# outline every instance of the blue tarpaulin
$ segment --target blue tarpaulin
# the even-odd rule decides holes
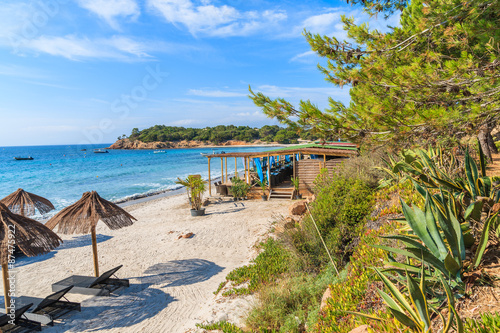
[[[291,156],[287,155],[285,156],[285,160],[287,163],[290,162],[290,157]]]
[[[271,156],[270,159],[270,165],[273,166],[274,166],[275,162],[274,156]]]
[[[260,181],[262,182],[264,181],[264,177],[261,164],[260,158],[255,158],[253,159],[256,167],[257,172],[259,176]]]

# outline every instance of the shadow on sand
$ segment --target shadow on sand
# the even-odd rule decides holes
[[[38,256],[32,257],[28,257],[23,254],[18,254],[16,260],[15,267],[20,267],[34,263],[43,261],[52,258],[59,250],[76,248],[80,247],[91,246],[92,243],[90,234],[86,235],[80,235],[68,240],[64,241],[61,246],[50,252],[46,254]],[[98,234],[96,237],[98,244],[106,241],[112,238],[112,236]],[[90,247],[89,251],[91,251]]]
[[[129,327],[155,316],[173,302],[178,300],[160,288],[188,285],[204,281],[221,272],[223,268],[210,261],[199,259],[187,259],[170,261],[166,263],[159,263],[151,266],[144,271],[144,276],[130,278],[140,283],[134,283],[128,288],[123,289],[118,292],[119,296],[113,297],[94,297],[82,303],[82,312],[71,315],[64,323],[45,330],[47,332],[64,332],[69,330],[73,332],[84,331],[95,331]]]
[[[202,259],[187,259],[183,260],[175,260],[164,263],[160,263],[150,266],[144,273],[146,276],[136,278],[143,283],[148,284],[155,284],[161,287],[171,287],[194,284],[196,283],[205,281],[223,271],[223,267],[219,266],[212,262]]]

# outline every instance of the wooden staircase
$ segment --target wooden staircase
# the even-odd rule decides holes
[[[294,189],[292,188],[273,188],[275,189],[271,189],[268,196],[268,200],[273,199],[293,199]]]

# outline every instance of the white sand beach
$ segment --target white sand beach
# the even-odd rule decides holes
[[[286,214],[290,200],[276,200],[268,202],[249,200],[236,202],[226,201],[210,204],[207,208],[207,216],[191,218],[185,193],[125,207],[137,220],[132,227],[111,231],[100,221],[97,230],[99,261],[101,273],[123,263],[123,268],[117,273],[118,277],[130,279],[131,287],[120,290],[110,297],[96,297],[72,294],[67,296],[70,301],[81,301],[82,313],[74,312],[52,327],[43,328],[46,332],[197,332],[196,323],[218,321],[223,319],[238,323],[252,301],[251,297],[230,300],[212,294],[230,271],[249,262],[256,254],[253,245],[267,234],[272,225],[274,215]],[[44,297],[51,293],[51,284],[71,275],[93,275],[93,267],[90,235],[78,235],[72,236],[60,235],[64,242],[61,247],[46,255],[30,258],[20,258],[17,262],[17,295]],[[191,239],[178,237],[189,232],[195,234]]]

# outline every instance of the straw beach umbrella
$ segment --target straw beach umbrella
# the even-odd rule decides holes
[[[90,192],[85,192],[80,200],[73,204],[65,208],[49,220],[46,224],[48,228],[53,229],[58,225],[58,232],[65,234],[72,234],[76,233],[85,234],[91,233],[92,237],[92,244],[95,276],[99,277],[96,234],[96,226],[99,220],[103,221],[111,230],[115,230],[132,225],[135,218],[117,205],[102,198],[94,191]]]
[[[34,256],[44,254],[49,252],[61,244],[62,240],[51,230],[39,222],[21,215],[15,214],[8,209],[3,203],[0,203],[0,261],[2,269],[5,304],[7,312],[10,302],[8,272],[10,262],[9,259],[15,259],[13,256],[15,244],[26,256]]]
[[[25,216],[30,216],[35,214],[35,209],[37,209],[42,215],[54,209],[53,204],[49,200],[35,194],[27,192],[20,188],[18,190],[12,193],[4,198],[0,200],[1,203],[8,207],[11,212]]]

